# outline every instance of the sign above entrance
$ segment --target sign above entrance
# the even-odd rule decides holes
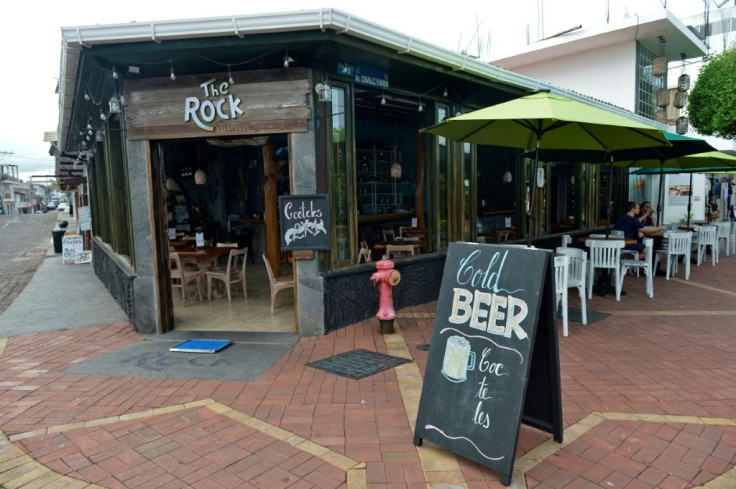
[[[307,122],[312,116],[308,101],[311,88],[306,69],[296,67],[288,70],[258,70],[235,72],[231,74],[236,82],[232,84],[228,82],[228,73],[180,76],[173,80],[165,78],[125,80],[124,87],[126,101],[125,116],[130,122],[129,136],[130,140],[256,135],[307,131]]]
[[[389,89],[389,78],[388,73],[364,67],[357,67],[355,70],[355,83],[358,84],[383,89]]]

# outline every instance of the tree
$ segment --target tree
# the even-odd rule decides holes
[[[698,78],[689,96],[688,107],[688,114],[690,123],[700,134],[720,137],[726,139],[736,139],[736,46],[712,57],[701,67]]]

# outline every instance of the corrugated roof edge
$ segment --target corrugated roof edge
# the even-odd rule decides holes
[[[339,33],[353,36],[395,50],[400,53],[424,59],[492,81],[532,91],[543,89],[576,100],[594,105],[656,128],[667,129],[663,125],[608,103],[477,60],[465,54],[457,53],[416,38],[412,37],[333,8],[289,12],[208,18],[174,20],[68,27],[62,27],[62,45],[59,90],[59,124],[58,131],[61,150],[65,150],[67,127],[70,120],[80,54],[83,48],[99,44],[137,42],[234,35],[242,37],[249,34],[319,29],[324,30],[331,29]]]

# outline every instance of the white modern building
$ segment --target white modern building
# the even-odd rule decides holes
[[[540,40],[503,57],[489,62],[494,65],[566,88],[667,124],[666,130],[675,132],[675,121],[686,122],[684,109],[673,107],[679,75],[686,74],[691,77],[691,87],[696,81],[698,71],[704,59],[732,44],[736,33],[736,7],[729,7],[685,19],[679,19],[666,9],[647,15],[631,15],[618,21],[597,25],[575,25],[565,32]],[[708,182],[703,175],[695,175],[693,182],[694,194],[692,211],[696,219],[704,217]],[[659,184],[659,176],[647,176],[643,188],[639,185],[630,187],[630,199],[656,201]],[[665,198],[664,214],[660,222],[678,222],[686,212],[687,204],[668,204]],[[653,76],[653,59],[663,56],[667,58],[669,68],[663,76]],[[656,92],[661,88],[669,89],[669,105],[658,115]],[[704,138],[718,150],[734,150],[736,142],[709,137]],[[683,176],[665,176],[665,188],[670,187],[669,179],[680,181]],[[703,137],[689,130],[686,135],[694,137]]]

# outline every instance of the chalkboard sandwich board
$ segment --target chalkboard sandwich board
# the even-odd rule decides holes
[[[283,250],[328,250],[331,246],[331,237],[329,233],[330,225],[330,211],[328,195],[323,193],[318,195],[305,195],[279,196],[281,246]]]
[[[555,312],[554,270],[551,251],[469,243],[452,243],[449,247],[443,275],[416,425],[414,443],[420,445],[425,440],[500,472],[502,484],[510,484],[521,421],[554,434],[555,441],[562,442],[561,394],[559,376],[559,358]]]

